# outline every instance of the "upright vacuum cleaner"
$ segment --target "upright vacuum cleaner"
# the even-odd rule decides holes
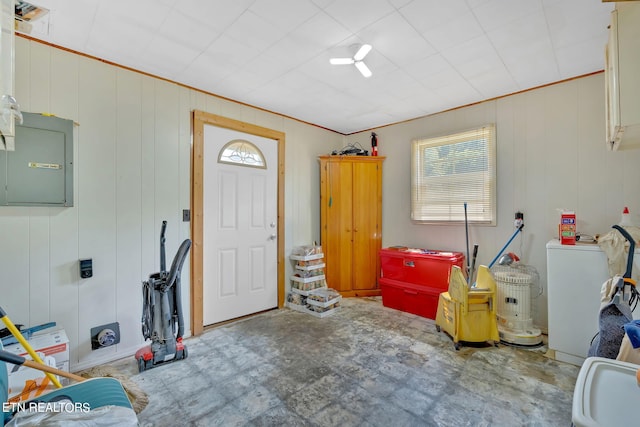
[[[163,220],[160,238],[160,267],[161,271],[150,275],[148,280],[143,281],[143,299],[142,332],[145,340],[151,340],[151,344],[139,349],[135,355],[138,365],[139,372],[155,367],[160,364],[187,358],[187,349],[182,340],[184,329],[184,324],[181,299],[181,270],[191,245],[191,239],[185,239],[180,246],[173,260],[170,270],[166,272],[165,249],[165,234],[167,222]]]

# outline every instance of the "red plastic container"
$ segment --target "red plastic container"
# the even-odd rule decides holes
[[[379,251],[381,268],[381,278],[389,279],[430,288],[442,292],[448,290],[449,279],[452,265],[457,265],[464,271],[465,255],[460,252],[448,252],[435,250],[397,249],[384,248]]]
[[[381,278],[379,281],[382,293],[383,306],[414,314],[435,320],[439,296],[442,291],[440,290],[385,278]]]

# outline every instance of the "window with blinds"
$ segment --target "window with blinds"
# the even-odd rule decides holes
[[[436,223],[447,223],[464,222],[465,218],[464,204],[467,203],[467,218],[469,223],[495,225],[496,221],[496,148],[495,125],[491,124],[476,129],[449,135],[412,141],[412,196],[411,217],[415,222]]]

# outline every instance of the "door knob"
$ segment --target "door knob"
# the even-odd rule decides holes
[[[276,234],[272,234],[269,236],[269,240],[273,240],[277,239],[277,235]]]

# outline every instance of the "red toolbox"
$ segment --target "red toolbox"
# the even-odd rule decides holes
[[[383,306],[414,314],[435,320],[439,296],[442,291],[435,289],[385,278],[381,278],[379,282],[382,293]]]
[[[464,271],[465,255],[460,252],[449,252],[433,250],[402,248],[403,249],[386,248],[379,251],[381,270],[381,278],[389,279],[430,288],[434,290],[447,291],[449,282],[450,273],[452,265],[457,265]]]

